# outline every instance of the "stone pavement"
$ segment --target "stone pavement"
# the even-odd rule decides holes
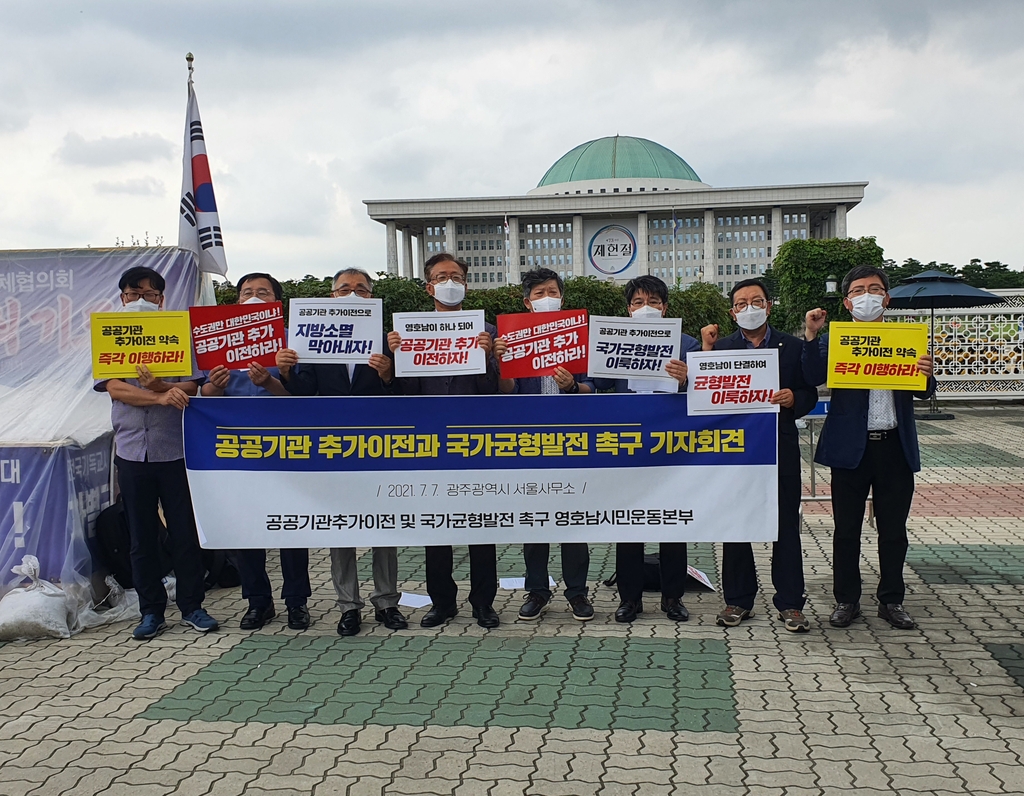
[[[1024,408],[956,409],[956,421],[921,424],[925,463],[911,520],[907,607],[920,629],[899,633],[875,617],[869,596],[877,579],[876,549],[864,535],[865,617],[844,630],[829,628],[831,524],[828,504],[807,504],[804,527],[811,633],[785,633],[762,594],[755,619],[729,631],[714,625],[721,599],[711,592],[688,593],[689,623],[668,623],[649,598],[645,615],[630,627],[614,624],[615,593],[600,584],[595,592],[597,619],[581,626],[557,598],[539,623],[514,622],[522,593],[498,592],[503,627],[489,632],[476,626],[466,609],[445,629],[388,633],[369,619],[360,637],[339,639],[325,551],[314,552],[313,628],[291,632],[280,619],[255,634],[236,629],[244,605],[236,589],[212,592],[207,606],[225,628],[206,637],[176,626],[151,643],[134,643],[125,624],[87,632],[70,640],[0,645],[0,792],[3,796],[77,794],[450,794],[675,794],[701,786],[701,794],[1024,793]],[[402,550],[401,571],[407,590],[423,592],[422,551]],[[696,544],[690,559],[717,581],[719,549]],[[610,549],[594,546],[592,580],[611,575]],[[502,548],[499,573],[521,576],[521,553]],[[767,582],[767,546],[757,546],[762,583]]]

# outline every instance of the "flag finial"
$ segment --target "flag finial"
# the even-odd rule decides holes
[[[188,52],[185,57],[185,59],[188,65],[189,78],[192,79],[194,57],[192,53]]]

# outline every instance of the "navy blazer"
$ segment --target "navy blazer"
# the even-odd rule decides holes
[[[780,435],[798,436],[798,431],[795,424],[795,420],[808,414],[817,404],[817,389],[805,380],[803,372],[803,353],[804,341],[778,330],[770,326],[770,333],[767,348],[778,350],[780,389],[791,389],[794,395],[794,404],[792,408],[780,407],[778,429]],[[738,329],[736,332],[716,341],[713,350],[740,350],[747,349],[746,340]]]
[[[594,384],[595,388],[603,391],[609,391],[613,389],[617,393],[628,393],[633,392],[628,389],[628,379],[620,379],[594,378]],[[697,351],[701,350],[701,345],[696,339],[689,335],[682,333],[681,340],[680,357],[682,361],[686,362],[686,354],[691,351]],[[685,392],[685,385],[680,384],[677,391],[680,392]],[[636,378],[643,378],[643,376],[639,376]]]
[[[838,388],[831,391],[831,402],[820,436],[814,459],[818,464],[841,469],[854,469],[859,466],[866,449],[869,390]],[[913,404],[914,398],[929,399],[936,389],[936,379],[930,375],[925,390],[918,392],[903,390],[893,390],[898,433],[907,463],[913,472],[921,471],[920,455]],[[804,345],[804,377],[810,384],[823,384],[827,379],[828,334]]]
[[[513,390],[513,394],[541,394],[542,377],[525,377],[515,379],[515,386]],[[592,393],[596,391],[594,382],[585,375],[577,374],[573,374],[576,382],[581,385],[585,384],[589,386]]]
[[[398,393],[406,395],[486,395],[498,393],[499,366],[492,352],[486,359],[486,372],[482,374],[447,376],[427,376],[395,378],[393,382]],[[493,338],[497,337],[496,326],[485,322],[485,329]]]
[[[359,364],[355,366],[353,379],[350,381],[347,364],[329,363],[308,363],[301,363],[291,371],[289,379],[283,384],[292,396],[359,396],[388,395],[394,393],[395,379],[388,386],[383,383],[378,372],[367,364]]]

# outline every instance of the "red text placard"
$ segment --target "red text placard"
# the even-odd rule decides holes
[[[497,326],[499,334],[509,345],[500,363],[501,378],[522,378],[552,375],[557,367],[564,367],[573,374],[586,373],[588,366],[588,314],[586,310],[565,310],[556,312],[534,313],[518,313],[497,316]]]
[[[246,369],[252,361],[268,367],[274,366],[276,352],[285,347],[285,334],[282,303],[274,303],[210,306],[196,306],[189,309],[197,366],[200,371],[208,371],[219,365],[232,370]]]

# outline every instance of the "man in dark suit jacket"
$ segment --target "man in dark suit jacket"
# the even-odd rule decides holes
[[[907,522],[914,492],[914,472],[920,471],[920,458],[913,406],[913,398],[928,399],[936,389],[932,357],[925,353],[917,361],[918,370],[928,378],[924,391],[833,389],[830,405],[815,454],[815,462],[831,467],[831,494],[835,527],[833,546],[834,596],[837,604],[829,620],[834,627],[846,627],[861,613],[860,540],[867,495],[872,491],[878,539],[880,577],[877,590],[878,616],[897,629],[911,629],[915,625],[903,605],[905,594],[903,571],[908,545]],[[881,321],[889,300],[887,275],[881,270],[870,266],[857,266],[843,278],[844,304],[857,322]],[[807,312],[804,354],[804,376],[809,383],[817,385],[827,381],[827,334],[814,343],[825,322],[826,312],[819,308]]]
[[[702,329],[704,350],[733,350],[771,348],[778,351],[780,390],[772,397],[772,403],[780,405],[778,425],[778,538],[773,544],[771,563],[772,580],[775,590],[773,602],[786,629],[792,632],[807,632],[811,626],[802,612],[805,604],[804,579],[800,533],[801,472],[798,432],[794,420],[807,414],[817,403],[817,391],[804,380],[802,370],[803,341],[770,326],[768,322],[771,306],[766,285],[759,278],[737,282],[730,293],[732,307],[730,313],[741,329],[725,338],[718,339],[718,325],[712,324]],[[750,543],[724,543],[723,548],[722,586],[726,606],[717,617],[717,624],[726,627],[736,626],[752,615],[757,589],[757,580],[753,551]]]
[[[404,378],[396,379],[398,392],[405,395],[481,395],[498,393],[499,369],[492,353],[496,327],[485,323],[485,331],[479,334],[479,345],[485,352],[487,364],[485,374]],[[420,622],[423,627],[434,627],[440,625],[457,615],[457,586],[453,578],[453,550],[451,546],[429,546],[425,548],[426,584],[433,605]],[[470,601],[473,616],[481,627],[494,628],[501,623],[493,604],[497,589],[496,545],[469,545],[471,577]],[[446,251],[429,258],[424,266],[427,293],[434,299],[435,311],[441,312],[461,310],[467,283],[468,265]],[[388,336],[388,346],[393,353],[401,344],[401,336],[393,330]]]
[[[296,396],[376,396],[393,394],[395,387],[392,359],[384,354],[372,354],[367,364],[350,364],[299,363],[297,353],[289,348],[278,352],[276,359],[283,384],[290,394]],[[353,636],[359,633],[364,602],[360,595],[355,548],[331,548],[331,574],[342,615],[336,631],[342,636]],[[372,571],[375,587],[369,598],[375,609],[375,619],[391,630],[406,629],[407,621],[398,608],[400,596],[397,586],[397,547],[375,547],[373,551]],[[333,280],[332,297],[345,297],[354,294],[362,298],[372,298],[373,282],[369,275],[360,269],[349,268],[338,271]]]

